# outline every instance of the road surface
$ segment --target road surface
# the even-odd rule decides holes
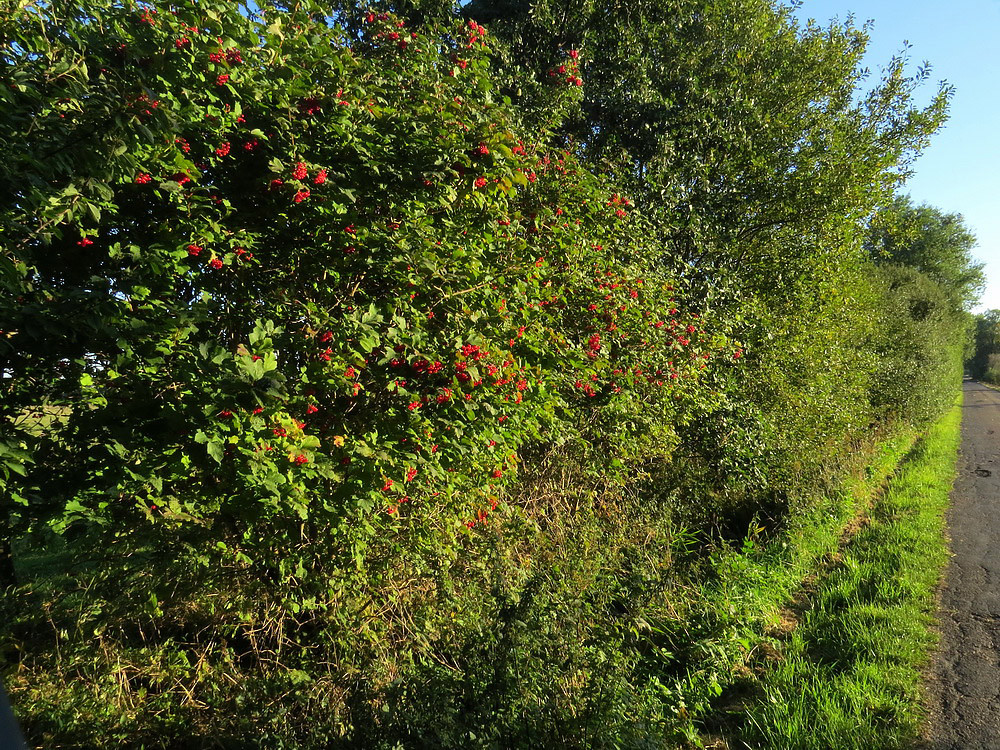
[[[929,750],[1000,750],[1000,393],[971,380],[963,383],[964,399],[958,474],[951,497],[948,523],[953,557],[946,574],[941,597],[940,625],[941,641],[930,675],[927,698],[929,718],[924,749]]]

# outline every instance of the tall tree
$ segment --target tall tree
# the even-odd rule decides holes
[[[899,196],[873,217],[866,240],[866,247],[875,263],[904,265],[919,270],[940,283],[956,309],[965,309],[974,304],[981,294],[985,284],[984,265],[973,258],[972,252],[978,242],[960,214],[948,213],[927,204],[915,205],[908,196]]]
[[[510,93],[531,110],[544,88],[562,80],[566,53],[579,50],[584,84],[579,106],[563,114],[562,132],[598,170],[612,171],[632,190],[639,205],[668,219],[670,248],[703,267],[745,267],[774,256],[764,245],[785,228],[810,236],[831,217],[862,216],[889,194],[907,172],[909,161],[944,119],[951,90],[943,85],[926,108],[913,105],[912,93],[930,74],[925,67],[908,76],[902,55],[889,62],[880,80],[865,94],[867,71],[861,63],[867,44],[867,31],[852,24],[798,25],[790,8],[764,0],[644,0],[603,4],[581,0],[473,0],[463,10],[506,40],[506,60],[511,69],[535,74],[532,82],[511,78]],[[809,250],[793,241],[783,248],[785,259]],[[538,118],[552,118],[552,112],[536,106]]]

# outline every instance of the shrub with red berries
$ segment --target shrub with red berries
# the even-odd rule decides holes
[[[523,472],[526,447],[572,441],[593,446],[594,472],[620,476],[651,455],[670,456],[675,427],[713,399],[702,372],[732,347],[708,310],[685,310],[685,287],[635,213],[547,132],[527,128],[494,87],[489,32],[475,22],[416,32],[395,16],[371,13],[355,35],[327,23],[323,15],[265,6],[252,15],[227,7],[106,5],[102,24],[74,26],[88,62],[57,93],[75,100],[81,125],[65,123],[45,86],[6,99],[2,107],[30,113],[39,150],[75,141],[62,157],[37,163],[39,179],[25,180],[5,209],[5,240],[19,249],[17,328],[41,339],[25,368],[57,384],[50,395],[69,409],[63,439],[77,441],[79,463],[40,467],[53,490],[47,523],[115,534],[122,529],[151,549],[192,549],[204,566],[234,567],[252,581],[294,577],[281,606],[333,612],[342,596],[359,605],[399,552],[433,566],[510,512],[499,497]],[[19,81],[47,81],[46,61],[26,59]],[[568,55],[560,82],[578,86],[577,56]],[[51,320],[80,310],[71,331]]]
[[[118,292],[107,301],[142,339],[164,338],[157,350],[136,343],[97,350],[85,368],[94,393],[107,394],[87,423],[129,421],[123,404],[152,397],[161,381],[185,385],[185,427],[161,433],[152,458],[121,475],[105,471],[136,503],[74,511],[88,517],[144,515],[150,497],[165,493],[186,499],[147,520],[184,533],[228,511],[273,530],[300,516],[333,528],[356,516],[369,519],[352,533],[366,546],[399,523],[422,535],[465,529],[501,483],[514,481],[525,441],[577,431],[581,409],[603,414],[610,423],[645,401],[647,415],[589,439],[607,445],[606,461],[628,462],[651,435],[670,453],[669,426],[700,400],[699,375],[724,342],[720,331],[663,308],[683,305],[683,290],[642,239],[641,223],[628,201],[605,191],[569,152],[552,148],[543,134],[522,132],[513,111],[490,102],[489,32],[474,21],[440,33],[432,44],[392,15],[371,13],[354,41],[318,20],[297,17],[298,27],[238,15],[228,17],[226,38],[199,30],[214,27],[194,8],[159,14],[123,57],[107,40],[93,42],[92,77],[81,80],[78,100],[90,118],[100,118],[107,87],[127,84],[146,105],[142,120],[122,120],[87,148],[105,156],[97,172],[85,151],[79,157],[101,189],[82,194],[53,193],[40,182],[19,204],[49,224],[48,234],[24,239],[48,258],[58,258],[66,240],[109,258]],[[560,82],[576,84],[579,56],[572,50],[555,71]],[[272,530],[266,548],[243,553],[265,565],[277,542]],[[496,448],[468,446],[462,436],[478,432]],[[134,10],[114,10],[126,26]],[[398,505],[404,482],[409,502]],[[380,511],[400,506],[391,519]],[[499,452],[507,471],[495,469]]]

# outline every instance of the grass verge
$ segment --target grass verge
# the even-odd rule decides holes
[[[742,721],[727,723],[733,729],[723,733],[729,747],[793,750],[904,748],[917,738],[920,718],[919,695],[922,672],[936,639],[932,629],[935,607],[935,590],[948,558],[944,517],[955,472],[961,413],[957,405],[931,427],[873,507],[870,520],[849,543],[835,569],[816,585],[811,601],[777,655],[773,653],[762,670],[742,686],[746,693],[740,708]]]
[[[665,703],[675,707],[676,721],[668,735],[675,747],[726,747],[720,736],[729,725],[729,708],[742,707],[748,680],[763,659],[776,652],[768,636],[781,628],[784,617],[782,608],[801,594],[804,583],[816,578],[818,572],[829,569],[849,535],[887,485],[899,465],[912,450],[920,435],[916,429],[901,424],[861,446],[850,456],[850,466],[831,483],[826,492],[789,517],[786,527],[774,536],[752,530],[741,544],[717,548],[706,561],[701,578],[693,578],[682,588],[688,595],[671,597],[677,612],[675,623],[660,621],[653,628],[652,641],[671,624],[675,633],[658,644],[682,657],[683,673],[671,675],[664,669],[662,690],[674,693]]]

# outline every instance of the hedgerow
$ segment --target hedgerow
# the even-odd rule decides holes
[[[727,68],[708,89],[678,79],[712,64],[682,24],[675,39],[617,20],[651,55],[633,70],[585,33],[528,44],[449,10],[158,2],[3,3],[0,139],[8,155],[0,172],[0,315],[2,514],[25,580],[3,603],[16,656],[4,656],[30,735],[99,746],[640,746],[688,730],[734,663],[733,613],[700,608],[720,550],[750,533],[775,538],[861,460],[844,452],[899,421],[926,422],[944,405],[958,350],[948,345],[962,303],[918,271],[877,268],[861,243],[868,217],[899,181],[898,169],[940,121],[944,98],[918,111],[898,64],[860,112],[851,103],[863,41],[855,32],[797,35],[786,14],[752,7],[779,35],[759,45],[743,25],[727,31],[782,74],[776,92]],[[645,74],[670,48],[672,95],[648,90]],[[818,52],[829,75],[827,110],[806,94]],[[763,86],[759,112],[732,103],[727,86]],[[808,148],[783,109],[791,99],[810,117]],[[896,291],[935,307],[922,318]],[[608,95],[631,126],[594,102]],[[5,586],[16,570],[2,558]]]

